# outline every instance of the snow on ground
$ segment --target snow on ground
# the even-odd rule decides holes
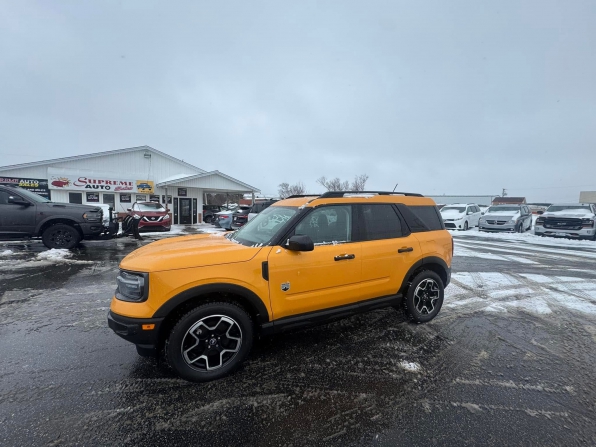
[[[66,249],[52,249],[45,251],[38,254],[37,257],[40,260],[46,260],[56,262],[63,262],[68,260],[68,258],[71,258],[73,254],[72,252]]]
[[[9,256],[15,253],[11,250],[2,250],[4,251],[0,251],[0,256]]]
[[[448,230],[454,238],[479,237],[486,238],[486,240],[503,241],[507,241],[537,245],[552,246],[574,247],[591,248],[596,250],[596,242],[588,240],[579,240],[564,238],[545,237],[537,236],[531,230],[524,233],[497,233],[479,232],[477,228],[466,231]]]
[[[421,365],[415,362],[408,362],[404,360],[400,362],[400,366],[405,370],[411,372],[419,372],[421,369]]]
[[[196,234],[213,233],[222,233],[226,231],[220,227],[216,227],[210,224],[196,224],[194,225],[172,225],[170,232],[142,232],[140,236],[163,237],[176,236]]]

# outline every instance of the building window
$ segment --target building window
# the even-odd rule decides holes
[[[110,194],[104,193],[103,196],[103,203],[106,204],[110,205],[113,208],[115,208],[115,196],[114,194]]]
[[[70,192],[69,195],[69,203],[76,204],[82,204],[82,193]]]

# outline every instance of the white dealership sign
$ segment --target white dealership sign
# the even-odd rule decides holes
[[[49,189],[58,190],[84,190],[88,191],[92,190],[108,192],[118,192],[153,193],[154,187],[153,181],[121,178],[103,175],[74,175],[71,173],[58,173],[50,173],[48,181],[49,185]]]

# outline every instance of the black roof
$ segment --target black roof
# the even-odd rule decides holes
[[[414,193],[390,191],[328,191],[322,194],[311,194],[293,195],[286,198],[310,197],[327,198],[339,198],[343,197],[347,194],[352,195],[373,194],[380,195],[396,195],[409,196],[424,197],[422,194]]]

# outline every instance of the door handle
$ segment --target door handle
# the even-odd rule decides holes
[[[411,252],[413,251],[413,247],[405,247],[398,249],[398,253]]]
[[[343,254],[341,255],[335,256],[334,259],[336,261],[348,260],[356,258],[354,254]]]

